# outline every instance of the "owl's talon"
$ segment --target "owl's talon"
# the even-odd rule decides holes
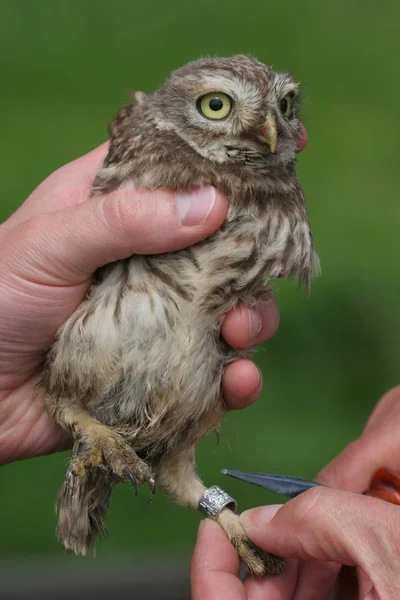
[[[148,479],[148,483],[150,488],[150,494],[149,498],[147,502],[148,504],[151,503],[154,497],[156,489],[156,485],[155,481],[153,477],[150,477],[149,481]]]
[[[131,482],[134,488],[134,491],[136,497],[138,494],[138,487],[136,479],[133,474],[131,470],[125,465],[123,468],[123,470],[126,474]]]
[[[65,477],[65,482],[67,486],[70,485],[72,474],[73,476],[71,465],[67,469]]]

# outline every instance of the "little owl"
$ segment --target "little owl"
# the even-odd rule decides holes
[[[54,345],[49,349],[41,383],[50,415],[75,438],[71,463],[58,497],[60,509],[57,533],[65,549],[85,555],[103,529],[112,489],[118,482],[130,480],[136,488],[147,481],[153,495],[155,482],[178,503],[204,512],[217,520],[252,574],[280,573],[283,560],[260,550],[247,537],[234,510],[232,499],[217,486],[206,488],[195,471],[195,448],[200,439],[218,427],[225,406],[220,386],[225,365],[244,355],[220,339],[221,318],[240,301],[252,305],[271,296],[268,280],[282,275],[293,276],[308,287],[318,265],[303,194],[294,169],[296,149],[300,131],[298,85],[289,74],[276,73],[250,56],[240,55],[229,58],[205,58],[189,63],[173,73],[168,81],[151,96],[137,91],[130,102],[120,110],[110,126],[110,150],[93,183],[92,195],[103,195],[132,182],[138,187],[183,190],[200,186],[215,186],[228,198],[230,207],[225,223],[213,236],[184,250],[161,255],[133,256],[98,269],[87,297],[59,331]]]

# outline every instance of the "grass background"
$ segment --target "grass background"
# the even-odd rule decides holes
[[[183,0],[137,2],[132,0],[0,0],[0,98],[2,190],[0,200],[0,215],[4,220],[51,171],[105,141],[107,124],[132,88],[150,91],[159,85],[172,69],[203,54],[227,55],[249,51],[276,69],[291,71],[305,86],[304,120],[310,135],[309,148],[300,156],[298,169],[305,191],[323,271],[309,298],[286,282],[279,282],[276,295],[281,309],[280,332],[256,354],[265,378],[264,394],[254,407],[228,416],[218,449],[213,436],[203,441],[198,453],[199,469],[208,483],[219,483],[237,497],[241,508],[277,500],[273,495],[223,478],[219,473],[222,467],[289,473],[311,477],[358,434],[379,396],[398,381],[399,329],[400,245],[398,239],[400,219],[398,147],[400,121],[398,64],[400,4],[394,0],[287,0],[283,2],[252,0],[204,0],[194,3]],[[56,520],[53,510],[55,494],[63,476],[68,453],[8,465],[0,470],[0,557],[18,559],[46,554],[86,569],[85,559],[65,557],[54,538]],[[111,539],[97,549],[102,558],[131,553],[188,556],[195,539],[198,515],[177,507],[160,493],[149,507],[145,490],[136,499],[128,486],[120,486],[114,496],[108,522]]]

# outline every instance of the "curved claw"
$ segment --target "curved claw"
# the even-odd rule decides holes
[[[124,466],[123,469],[126,473],[130,480],[134,488],[135,496],[139,495],[138,494],[138,487],[137,482],[131,470],[126,466]]]
[[[150,489],[150,496],[147,502],[147,503],[151,503],[153,499],[155,494],[156,486],[155,480],[151,477],[148,481],[148,482]]]
[[[71,482],[72,475],[73,475],[72,471],[72,467],[70,464],[66,472],[65,478],[65,482],[67,486],[69,486]]]

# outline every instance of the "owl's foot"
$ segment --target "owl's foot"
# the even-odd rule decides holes
[[[257,546],[246,536],[240,536],[237,540],[233,539],[231,540],[241,560],[247,567],[252,574],[257,576],[272,575],[277,575],[282,573],[284,569],[284,562],[282,558],[273,554],[267,552],[261,549]]]
[[[284,563],[283,559],[275,555],[262,550],[251,541],[246,534],[237,515],[230,510],[226,508],[218,515],[217,520],[227,535],[238,554],[240,559],[247,567],[252,574],[260,577],[266,575],[277,575],[283,572],[284,568]]]
[[[85,439],[80,445],[79,451],[72,459],[67,474],[67,482],[70,475],[72,474],[80,478],[84,477],[86,470],[95,467],[105,468],[112,472],[121,482],[131,482],[135,490],[135,495],[137,495],[139,486],[146,482],[150,485],[150,496],[149,501],[151,501],[155,492],[155,482],[148,464],[138,457],[134,450],[117,434],[108,433],[105,435],[97,436],[91,439]]]

